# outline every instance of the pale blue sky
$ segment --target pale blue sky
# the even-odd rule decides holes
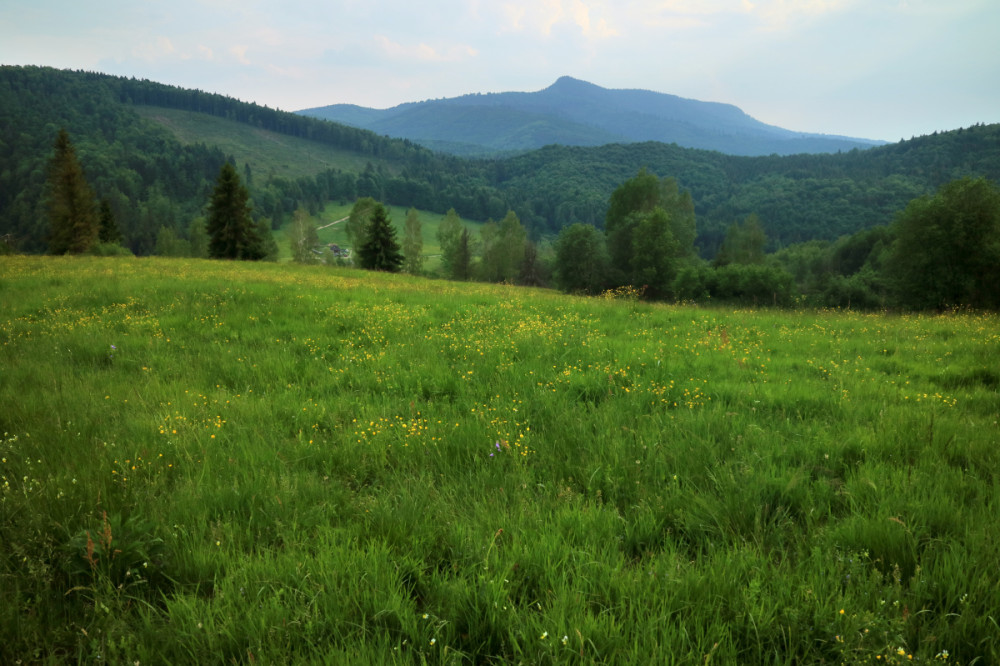
[[[540,90],[565,74],[609,88],[642,88],[701,100],[733,103],[759,120],[793,130],[892,140],[982,123],[1000,122],[1000,2],[996,0],[475,0],[284,0],[94,0],[7,0],[0,5],[0,63],[92,70],[216,92],[286,110],[342,103],[385,108],[399,103],[479,92]]]

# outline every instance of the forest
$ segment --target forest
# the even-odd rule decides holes
[[[7,249],[31,253],[51,251],[49,182],[54,139],[63,129],[72,140],[84,175],[106,216],[113,219],[126,250],[137,255],[153,254],[170,237],[190,244],[204,233],[206,205],[223,164],[233,164],[248,190],[253,218],[262,232],[282,228],[298,209],[314,215],[328,203],[366,199],[494,223],[485,225],[485,237],[466,240],[466,253],[479,259],[456,272],[447,256],[442,258],[444,276],[555,285],[570,292],[647,285],[646,297],[697,300],[710,297],[787,305],[805,296],[815,304],[855,307],[884,307],[898,302],[921,308],[955,305],[960,297],[983,306],[996,300],[982,267],[963,291],[920,300],[890,285],[884,267],[891,265],[897,233],[921,200],[931,208],[977,197],[988,210],[1000,175],[1000,125],[981,125],[841,154],[741,157],[659,143],[615,144],[593,148],[553,146],[504,158],[465,159],[433,152],[414,143],[200,91],[98,73],[0,66],[0,234]],[[181,142],[167,129],[139,115],[138,107],[177,108],[333,147],[364,158],[365,168],[325,168],[295,179],[256,174],[214,145]],[[614,237],[624,217],[613,215],[614,197],[626,185],[651,178],[668,195],[642,210],[627,211],[629,235],[641,224],[674,225],[670,237],[679,246],[640,261],[615,245],[634,241]],[[607,243],[608,269],[599,279],[573,279],[567,260],[593,271],[594,263],[580,259],[578,244]],[[498,241],[523,238],[524,256],[498,270],[489,249]],[[996,241],[988,221],[979,237],[987,266]],[[442,249],[460,247],[460,237],[442,239]],[[685,230],[678,239],[679,214]],[[657,220],[660,209],[670,221]]]

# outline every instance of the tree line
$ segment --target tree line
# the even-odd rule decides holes
[[[1000,309],[1000,187],[985,178],[960,178],[945,184],[934,194],[915,198],[886,225],[877,226],[830,241],[808,241],[771,252],[762,218],[753,213],[729,226],[714,260],[703,259],[696,250],[697,226],[694,199],[671,178],[660,178],[644,168],[612,192],[602,228],[578,222],[563,228],[551,242],[534,243],[515,211],[509,211],[499,223],[490,221],[474,236],[452,208],[439,225],[438,238],[442,253],[439,275],[451,279],[556,287],[568,293],[625,295],[646,300],[716,302],[761,306],[805,306],[865,309],[940,309],[956,307]],[[359,267],[422,274],[422,238],[418,212],[412,208],[407,213],[404,243],[398,244],[381,203],[369,197],[356,201],[346,225],[351,244],[360,249]],[[303,231],[293,234],[293,248],[309,236],[318,246],[318,239],[302,214]],[[314,262],[316,256],[302,253],[301,261]]]
[[[124,239],[113,212],[105,199],[98,200],[80,165],[75,147],[64,129],[57,133],[48,167],[44,203],[47,209],[48,227],[47,239],[49,253],[58,255],[73,254],[123,255],[132,253],[121,244]],[[207,219],[203,222],[199,218],[197,228],[201,231],[191,240],[178,239],[167,227],[161,227],[157,240],[157,254],[165,256],[197,256],[221,259],[256,260],[277,258],[277,249],[268,226],[254,222],[249,194],[234,166],[226,161],[221,168],[207,206]]]
[[[697,224],[693,197],[672,178],[661,179],[644,168],[612,192],[602,229],[578,222],[559,231],[550,260],[542,258],[516,213],[510,210],[499,223],[488,221],[474,240],[454,209],[448,211],[438,230],[444,275],[452,279],[542,285],[551,280],[563,291],[592,294],[626,289],[652,300],[714,300],[752,302],[756,305],[788,305],[807,295],[820,304],[852,307],[903,307],[917,309],[953,307],[1000,308],[1000,189],[985,178],[962,178],[946,184],[933,195],[913,199],[889,226],[874,227],[827,244],[813,241],[766,254],[767,235],[757,214],[730,225],[715,259],[710,263],[696,253]],[[47,176],[48,241],[51,254],[118,253],[123,236],[106,200],[98,201],[83,172],[67,131],[57,132]],[[203,236],[205,257],[248,260],[276,259],[277,250],[267,225],[253,222],[250,196],[233,164],[224,162],[210,198]],[[383,204],[369,196],[356,200],[345,227],[362,269],[422,273],[422,233],[418,212],[411,206],[405,224],[405,240],[401,246]],[[295,261],[311,264],[319,242],[304,210],[296,213],[290,240]],[[160,254],[200,255],[190,245],[181,253],[163,228],[157,242]]]
[[[966,307],[1000,310],[1000,188],[990,179],[966,177],[947,182],[933,194],[915,198],[888,223],[829,241],[808,241],[767,254],[768,238],[760,218],[754,213],[728,227],[719,251],[711,262],[696,255],[692,245],[695,218],[689,194],[679,192],[673,179],[660,180],[643,169],[612,194],[603,232],[591,225],[577,223],[561,230],[555,244],[554,281],[564,291],[594,294],[629,286],[651,299],[706,302],[715,301],[778,306],[805,305],[867,309],[901,308],[918,310]]]

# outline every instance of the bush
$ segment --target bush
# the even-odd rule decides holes
[[[134,256],[133,252],[127,248],[117,243],[102,243],[100,242],[95,244],[88,250],[88,254],[95,256],[109,257],[112,256]]]
[[[707,287],[712,298],[752,305],[790,305],[794,300],[794,277],[781,267],[752,264],[730,264],[714,269],[708,274]]]
[[[866,267],[859,272],[850,276],[835,276],[830,279],[821,296],[821,301],[824,306],[853,309],[872,310],[879,309],[885,306],[883,281],[877,273],[870,267]]]

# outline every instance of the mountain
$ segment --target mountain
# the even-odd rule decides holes
[[[383,110],[341,104],[302,110],[296,113],[342,123],[392,137],[405,138],[438,150],[465,155],[531,150],[548,145],[587,146],[655,141],[743,156],[779,154],[832,153],[873,147],[884,142],[838,136],[794,132],[760,122],[733,105],[700,101],[644,90],[612,90],[566,76],[539,92],[513,92],[467,95],[455,98],[409,103]]]

